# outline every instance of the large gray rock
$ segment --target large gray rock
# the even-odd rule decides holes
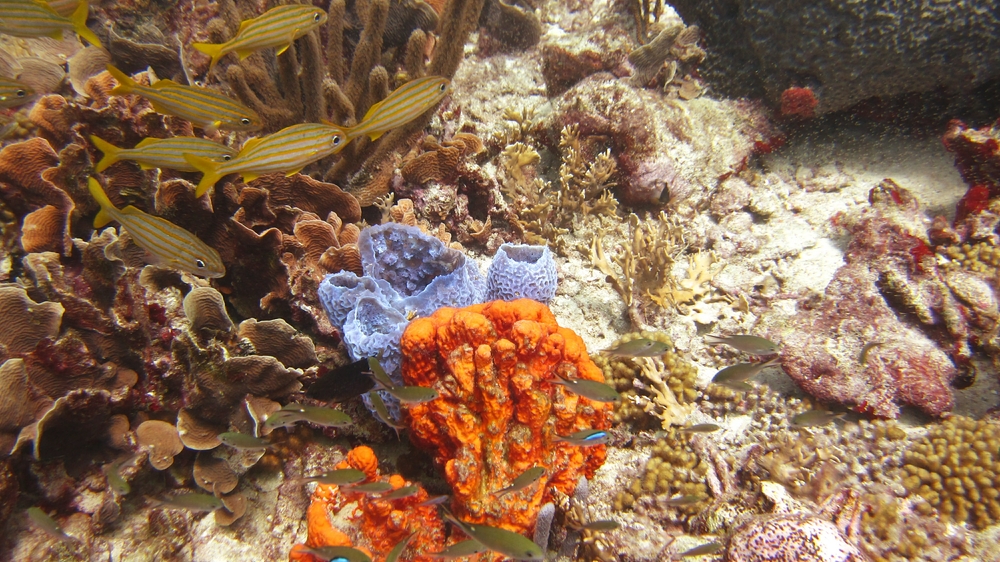
[[[706,33],[705,41],[710,51],[707,72],[713,85],[729,95],[763,95],[777,104],[783,91],[790,87],[811,87],[819,101],[817,114],[843,109],[869,97],[927,91],[941,87],[954,91],[966,90],[1000,75],[1000,2],[990,0],[677,0],[671,2],[687,24],[698,24]]]

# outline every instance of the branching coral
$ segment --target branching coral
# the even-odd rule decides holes
[[[607,429],[611,407],[573,394],[548,381],[555,375],[601,381],[601,371],[588,359],[583,341],[572,331],[559,327],[548,308],[534,301],[523,299],[511,302],[498,301],[459,309],[445,308],[411,323],[402,337],[403,377],[407,384],[434,387],[441,395],[434,401],[409,406],[407,419],[413,442],[430,451],[452,488],[456,514],[469,521],[501,526],[525,534],[531,530],[540,506],[550,500],[555,489],[570,494],[581,476],[591,477],[604,460],[604,445],[583,447],[556,439],[583,429]],[[547,469],[537,486],[498,499],[494,494],[533,465]]]

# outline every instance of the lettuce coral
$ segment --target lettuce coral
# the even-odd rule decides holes
[[[590,478],[605,460],[605,445],[581,447],[557,439],[583,429],[607,429],[611,421],[611,405],[592,401],[551,382],[555,376],[603,381],[602,371],[588,358],[583,340],[571,330],[559,326],[547,306],[526,298],[511,302],[495,301],[459,309],[442,308],[429,317],[412,321],[402,336],[402,375],[406,384],[437,388],[440,398],[408,407],[411,439],[435,458],[453,489],[453,510],[463,520],[499,526],[524,534],[531,530],[541,505],[552,500],[555,489],[570,495],[582,475]],[[539,484],[498,498],[496,492],[511,484],[512,480],[534,465],[547,469]]]

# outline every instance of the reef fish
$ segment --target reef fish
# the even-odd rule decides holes
[[[426,76],[407,82],[392,92],[383,100],[371,106],[364,116],[356,126],[349,128],[348,133],[351,139],[366,135],[373,141],[389,130],[403,125],[415,119],[439,103],[447,93],[450,81],[446,78],[438,76]]]
[[[442,551],[436,553],[432,553],[425,555],[431,558],[442,559],[448,559],[465,557],[485,552],[489,549],[477,540],[469,539],[454,544]]]
[[[869,342],[864,345],[860,351],[858,361],[861,366],[865,366],[868,360],[868,356],[872,349],[884,345],[884,342]]]
[[[719,552],[723,549],[723,544],[716,542],[710,542],[696,547],[684,552],[679,555],[681,558],[704,555],[715,554]]]
[[[160,500],[153,500],[156,507],[165,507],[175,509],[183,509],[196,512],[203,511],[213,511],[225,507],[221,500],[213,495],[200,493],[184,493]]]
[[[483,545],[488,549],[517,560],[542,561],[545,553],[540,547],[529,539],[519,534],[500,528],[464,522],[458,519],[447,510],[443,510],[444,516],[470,537]]]
[[[191,43],[194,48],[211,57],[210,72],[223,55],[234,51],[242,61],[255,51],[278,47],[277,55],[281,55],[294,41],[320,26],[327,21],[327,15],[323,10],[310,5],[300,5],[292,4],[272,8],[256,18],[244,20],[233,38],[223,44]]]
[[[195,191],[198,198],[216,184],[223,176],[233,173],[241,174],[244,182],[249,182],[264,174],[279,172],[291,177],[309,164],[340,151],[347,142],[344,129],[334,125],[307,123],[290,126],[270,135],[247,140],[236,157],[227,162],[219,163],[191,154],[183,155],[188,162],[204,174]]]
[[[444,503],[451,499],[449,495],[437,495],[429,498],[417,505],[426,506],[439,505]]]
[[[519,491],[537,482],[545,473],[545,468],[536,466],[526,470],[512,481],[511,485],[495,492],[498,497],[505,494]]]
[[[416,532],[413,532],[404,539],[403,539],[396,544],[386,557],[385,562],[396,562],[416,534]]]
[[[706,423],[704,424],[699,424],[682,428],[681,431],[685,433],[710,433],[718,431],[721,427],[715,424]]]
[[[321,373],[318,379],[310,385],[306,391],[308,397],[325,401],[342,402],[363,394],[373,388],[375,384],[370,375],[368,359],[363,359],[338,367],[332,370]]]
[[[391,484],[387,482],[371,482],[369,483],[353,485],[346,487],[351,491],[366,494],[381,494],[394,490]]]
[[[618,522],[611,520],[599,520],[583,524],[578,526],[577,529],[599,532],[604,532],[616,530],[620,528],[620,524]]]
[[[130,493],[131,489],[129,483],[125,480],[121,474],[121,470],[122,466],[129,463],[137,457],[135,456],[110,463],[104,469],[109,487],[118,495],[126,495]]]
[[[376,357],[372,357],[367,359],[371,375],[377,383],[385,388],[388,388],[394,386],[394,384]]]
[[[388,500],[396,500],[411,497],[419,493],[419,487],[414,485],[409,486],[404,486],[383,495],[381,499]]]
[[[264,449],[270,446],[270,440],[236,432],[225,432],[218,435],[223,444],[234,448],[243,450]]]
[[[402,403],[413,404],[424,403],[438,398],[439,394],[435,389],[426,387],[414,386],[396,386],[383,389]]]
[[[68,18],[60,15],[43,2],[5,0],[0,3],[0,33],[21,37],[39,37],[46,36],[62,40],[64,30],[72,30],[89,43],[96,46],[101,47],[101,43],[97,36],[85,25],[89,12],[89,5],[87,1],[82,1]]]
[[[303,477],[294,481],[298,483],[311,482],[317,482],[322,484],[344,486],[358,483],[365,480],[366,476],[363,471],[355,469],[335,469],[319,475]]]
[[[620,395],[615,389],[604,383],[586,379],[579,379],[558,378],[549,380],[550,383],[561,385],[568,389],[569,391],[594,401],[606,403],[612,403],[620,401]]]
[[[669,351],[669,344],[660,341],[641,337],[620,343],[611,348],[601,350],[601,353],[615,356],[634,357],[658,357]]]
[[[31,87],[19,81],[10,78],[0,77],[0,108],[7,108],[19,106],[31,100],[35,93]]]
[[[372,560],[368,555],[361,551],[353,548],[341,546],[324,546],[322,547],[300,547],[299,550],[320,558],[327,562],[372,562]]]
[[[104,155],[95,168],[95,172],[102,172],[114,163],[123,160],[132,160],[137,162],[142,169],[162,168],[188,172],[198,171],[185,160],[183,154],[195,154],[220,163],[230,160],[237,154],[236,150],[222,144],[204,138],[180,136],[162,139],[156,138],[146,138],[130,149],[118,147],[92,134],[89,139]]]
[[[663,501],[664,505],[676,507],[692,505],[700,502],[706,499],[706,497],[701,495],[683,495],[679,496],[676,496]]]
[[[203,277],[216,278],[225,276],[225,268],[217,251],[203,242],[190,232],[162,218],[150,215],[130,205],[120,209],[115,208],[95,178],[91,177],[88,181],[89,191],[101,208],[94,220],[94,227],[99,228],[113,220],[118,222],[130,235],[138,246],[146,251],[151,263],[174,268]]]
[[[712,335],[708,335],[704,337],[707,345],[727,345],[743,352],[755,355],[769,355],[778,353],[780,347],[773,342],[764,338],[748,335],[716,336]]]
[[[609,434],[602,430],[597,430],[592,429],[579,431],[567,436],[557,436],[555,441],[561,441],[566,442],[572,445],[583,446],[590,446],[609,443],[610,438]]]
[[[314,424],[329,427],[344,427],[353,423],[352,418],[343,412],[332,408],[311,406],[294,403],[283,406],[282,411],[288,411],[298,413],[302,421],[306,421]]]
[[[719,384],[739,382],[744,382],[752,378],[761,372],[765,368],[773,365],[779,361],[777,357],[767,361],[758,363],[741,363],[734,365],[728,366],[718,371],[713,377],[712,382]]]
[[[74,542],[79,542],[79,540],[67,534],[55,520],[41,509],[37,507],[31,507],[26,510],[28,518],[40,529],[51,536],[60,540]]]
[[[372,390],[367,395],[375,410],[376,415],[382,422],[395,430],[399,439],[399,431],[406,429],[406,426],[395,422],[388,410],[379,392]]]
[[[828,424],[839,418],[847,415],[842,412],[838,413],[822,410],[811,410],[794,416],[791,420],[792,425],[799,427],[815,427]]]
[[[110,92],[115,95],[136,94],[148,100],[156,111],[163,114],[173,115],[187,120],[194,124],[207,129],[224,129],[242,131],[252,131],[261,128],[262,122],[256,112],[237,101],[226,96],[208,89],[178,84],[168,79],[160,80],[149,86],[142,85],[109,63],[106,70],[120,83]]]
[[[287,410],[279,410],[268,415],[264,422],[263,427],[268,430],[273,430],[282,427],[289,427],[304,419],[300,413],[298,412]]]

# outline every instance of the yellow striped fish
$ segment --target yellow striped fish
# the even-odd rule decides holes
[[[278,46],[277,55],[283,54],[295,39],[303,36],[327,21],[327,14],[319,8],[303,5],[285,5],[272,8],[260,16],[242,22],[235,37],[223,44],[197,43],[191,44],[195,49],[211,57],[210,72],[221,57],[230,52],[235,52],[241,61],[256,51]]]
[[[81,0],[47,0],[46,3],[52,10],[59,14],[67,17],[75,11],[81,2]]]
[[[19,81],[4,77],[0,77],[0,108],[8,108],[17,106],[29,102],[35,93],[31,87]]]
[[[282,172],[289,176],[296,174],[307,165],[340,151],[348,142],[344,128],[329,124],[307,123],[290,126],[271,135],[247,140],[238,154],[232,160],[220,164],[192,154],[183,155],[188,162],[204,174],[197,187],[195,195],[199,197],[213,187],[217,181],[227,174],[239,173],[245,182],[249,182],[264,174]]]
[[[407,82],[392,92],[382,101],[373,105],[358,124],[347,131],[350,139],[366,135],[373,141],[389,130],[408,123],[439,103],[448,92],[449,79],[437,76],[428,76]]]
[[[214,278],[225,276],[224,265],[218,252],[203,242],[190,232],[160,217],[150,215],[130,205],[120,209],[115,208],[96,179],[92,177],[88,181],[89,192],[102,208],[94,219],[94,228],[100,228],[113,220],[118,222],[129,234],[140,248],[146,250],[151,263],[181,270],[203,277]]]
[[[163,139],[155,138],[146,138],[131,149],[120,148],[91,134],[90,140],[104,155],[95,168],[95,172],[101,172],[113,164],[121,160],[132,160],[138,162],[142,169],[163,168],[189,172],[199,171],[185,160],[184,154],[192,154],[205,157],[217,163],[225,162],[235,157],[237,151],[229,147],[207,139],[181,136]]]
[[[206,129],[222,129],[248,131],[259,129],[262,125],[261,119],[254,111],[235,100],[207,89],[178,84],[168,79],[158,81],[151,86],[141,85],[112,65],[107,65],[107,71],[120,83],[110,93],[117,95],[134,93],[147,99],[157,112],[183,118]]]
[[[92,45],[101,46],[100,40],[86,25],[87,18],[89,13],[89,6],[87,1],[82,1],[68,18],[58,14],[44,2],[20,1],[5,0],[0,2],[0,33],[21,37],[36,37],[47,36],[61,40],[64,30],[72,30]]]

